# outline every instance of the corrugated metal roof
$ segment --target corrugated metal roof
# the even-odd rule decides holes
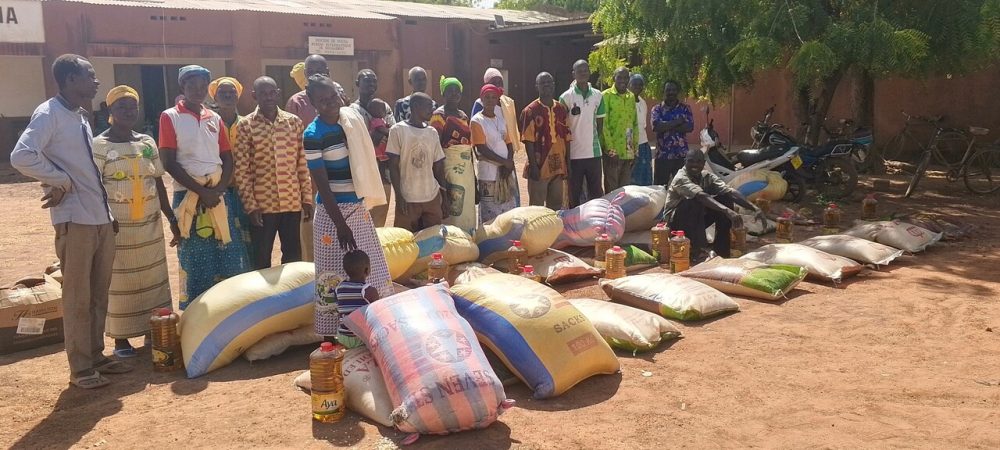
[[[397,17],[460,19],[487,21],[493,22],[495,15],[502,15],[507,23],[539,23],[562,20],[566,18],[541,12],[488,9],[379,0],[247,0],[233,1],[211,0],[42,0],[46,1],[61,1],[100,5],[175,9],[225,11],[250,11],[380,20],[390,20]]]

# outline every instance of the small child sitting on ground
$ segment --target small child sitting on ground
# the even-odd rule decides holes
[[[370,273],[370,260],[368,255],[360,250],[353,250],[346,253],[343,260],[343,267],[348,279],[339,283],[333,291],[338,313],[338,324],[336,341],[346,348],[354,348],[364,345],[363,341],[355,336],[345,325],[344,318],[359,308],[376,301],[380,298],[377,288],[368,284],[366,280]],[[329,342],[334,342],[328,338]]]
[[[389,112],[389,105],[384,101],[374,97],[365,107],[366,111],[373,117],[369,123],[369,132],[372,136],[374,142],[376,143],[375,148],[376,155],[378,160],[383,162],[388,160],[386,153],[386,139],[389,134],[389,128],[385,119],[386,114]]]

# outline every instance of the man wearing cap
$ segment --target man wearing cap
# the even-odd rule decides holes
[[[91,104],[100,84],[93,66],[81,56],[69,54],[56,58],[51,70],[60,93],[36,108],[27,127],[18,140],[10,156],[11,165],[21,173],[41,182],[45,191],[42,207],[50,210],[51,221],[55,229],[55,244],[63,274],[63,323],[66,353],[69,361],[71,383],[81,388],[90,389],[106,386],[110,382],[101,375],[130,372],[133,367],[118,361],[112,361],[103,355],[105,324],[115,250],[115,233],[118,225],[113,222],[106,192],[93,156],[91,128],[83,106]]]
[[[226,127],[219,115],[204,106],[211,77],[210,72],[202,66],[190,65],[179,69],[178,82],[184,97],[177,105],[163,112],[160,117],[160,137],[159,146],[165,169],[174,179],[174,195],[173,204],[181,232],[178,256],[180,263],[180,308],[184,309],[203,292],[222,280],[248,271],[252,266],[245,241],[233,235],[240,229],[237,223],[237,196],[235,188],[230,187],[234,171],[234,163]]]
[[[693,261],[701,261],[707,258],[707,243],[706,228],[715,224],[715,237],[712,248],[717,256],[730,257],[730,231],[733,226],[743,227],[743,217],[733,209],[735,203],[754,212],[757,220],[766,221],[764,213],[736,190],[730,187],[716,175],[710,172],[704,172],[705,162],[705,155],[701,150],[689,151],[684,168],[679,171],[667,187],[667,195],[664,216],[671,230],[681,230],[691,240]]]

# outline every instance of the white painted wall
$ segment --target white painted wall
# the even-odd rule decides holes
[[[15,117],[29,117],[38,105],[47,99],[45,91],[45,77],[49,76],[48,71],[43,68],[42,57],[6,56],[0,56],[0,80],[7,81],[0,84],[0,116]]]

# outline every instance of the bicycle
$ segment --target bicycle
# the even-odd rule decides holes
[[[903,197],[908,198],[914,193],[919,182],[927,170],[932,159],[947,169],[946,179],[951,183],[961,178],[969,191],[979,195],[992,193],[1000,189],[1000,146],[995,145],[980,149],[976,146],[976,137],[988,135],[990,129],[970,126],[965,130],[950,128],[937,127],[937,131],[927,147],[923,149],[920,160]],[[960,160],[954,162],[949,160],[947,155],[954,155],[958,152],[941,149],[959,141],[968,142]]]
[[[888,141],[886,145],[879,147],[879,153],[877,157],[867,158],[870,162],[868,169],[878,161],[882,163],[892,161],[910,163],[912,160],[903,160],[899,158],[906,155],[911,148],[910,144],[916,145],[919,151],[915,154],[922,154],[934,144],[935,139],[938,139],[940,135],[949,133],[953,130],[941,126],[945,116],[925,116],[911,115],[901,110],[901,114],[905,117],[904,128]],[[915,135],[912,128],[933,126],[933,130],[925,145],[922,138]],[[958,136],[944,135],[945,140],[950,140]],[[960,137],[964,140],[964,135]]]

